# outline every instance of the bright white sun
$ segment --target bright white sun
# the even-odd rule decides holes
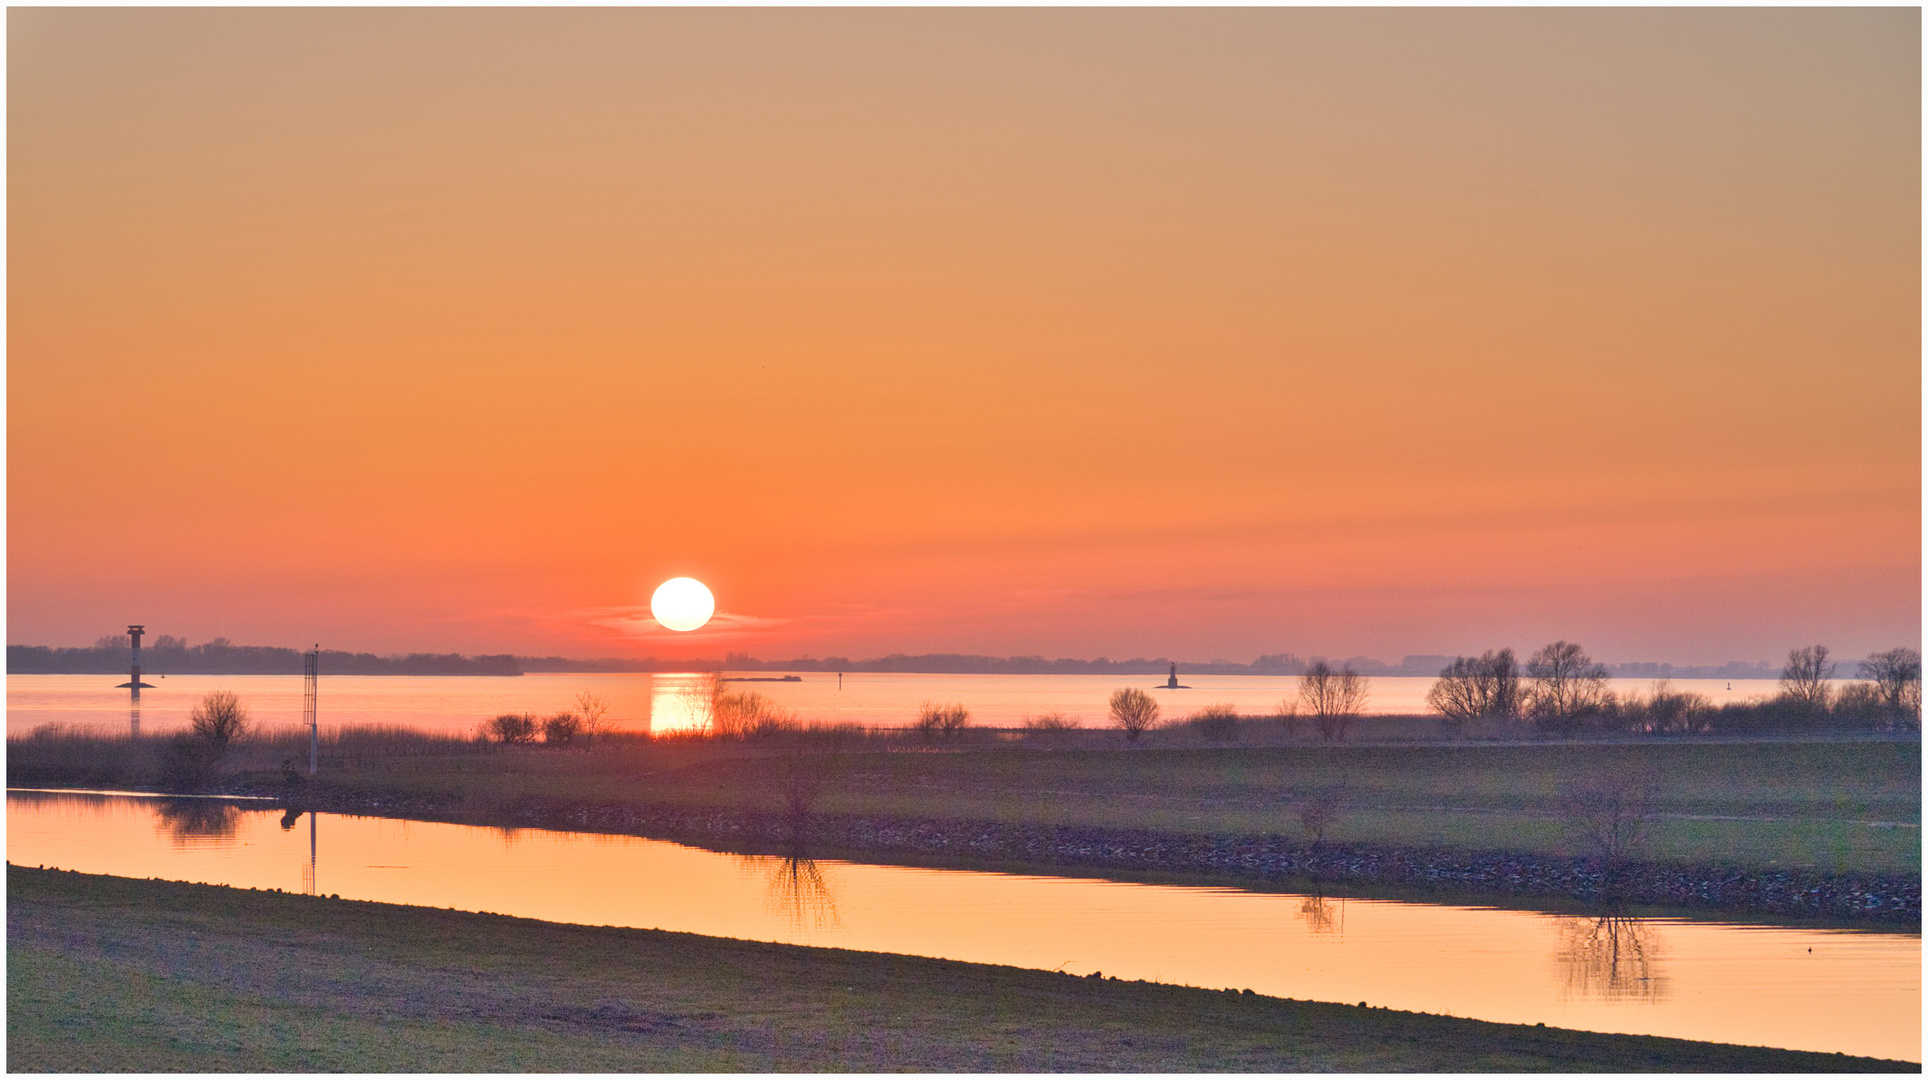
[[[651,600],[651,612],[658,622],[669,629],[677,631],[691,631],[705,625],[710,619],[715,609],[714,597],[709,589],[701,582],[689,577],[677,577],[662,583],[655,591]]]

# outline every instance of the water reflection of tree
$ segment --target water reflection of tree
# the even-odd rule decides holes
[[[1297,912],[1313,933],[1326,933],[1343,932],[1343,898],[1336,904],[1321,894],[1303,895]]]
[[[1614,915],[1590,917],[1559,917],[1558,922],[1562,941],[1557,956],[1565,977],[1564,996],[1596,997],[1611,1000],[1660,1000],[1670,995],[1669,981],[1660,969],[1661,941],[1651,922]]]
[[[782,856],[739,856],[739,865],[763,873],[766,883],[765,909],[798,930],[837,930],[843,928],[829,878],[816,860],[798,850]]]
[[[232,839],[237,831],[240,814],[236,806],[214,799],[165,799],[158,804],[158,819],[177,845],[198,841]]]

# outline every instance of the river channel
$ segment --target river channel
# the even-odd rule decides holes
[[[12,863],[517,915],[559,922],[666,929],[718,936],[919,955],[1216,988],[1250,988],[1260,994],[1595,1030],[1921,1060],[1920,935],[1565,914],[1243,890],[878,865],[796,856],[744,856],[645,838],[283,812],[258,803],[10,790],[7,802],[7,857]]]

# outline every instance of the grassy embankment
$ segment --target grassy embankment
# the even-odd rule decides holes
[[[737,941],[655,931],[569,926],[500,916],[8,867],[7,1061],[13,1071],[879,1071],[1206,1071],[1919,1071],[1917,1066],[1866,1059],[1541,1028],[891,955]]]
[[[1829,871],[1920,873],[1921,754],[1919,741],[1727,742],[1661,739],[1636,743],[1212,746],[1174,741],[1143,748],[1085,746],[962,741],[925,754],[904,738],[855,740],[834,757],[816,812],[1134,828],[1213,834],[1298,834],[1297,800],[1336,792],[1339,809],[1328,840],[1550,854],[1587,854],[1564,825],[1560,803],[1568,792],[1607,772],[1646,768],[1658,779],[1647,858],[1806,867]],[[324,749],[323,781],[336,790],[433,796],[453,800],[478,821],[510,810],[525,799],[778,810],[786,752],[780,743],[606,738],[593,749],[499,748],[466,740],[351,732]],[[45,737],[9,740],[8,784],[160,788],[154,740]],[[282,757],[306,758],[305,739],[257,739],[231,758],[223,786],[275,787]]]

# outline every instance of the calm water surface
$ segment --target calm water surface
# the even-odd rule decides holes
[[[320,683],[319,716],[324,725],[377,723],[469,734],[489,718],[504,712],[552,713],[571,708],[578,690],[603,694],[620,729],[666,731],[696,726],[703,717],[700,676],[669,674],[537,674],[514,677],[324,676]],[[1156,687],[1162,681],[1149,676],[846,674],[840,689],[836,674],[799,673],[800,682],[742,682],[730,688],[754,690],[808,720],[894,727],[912,722],[922,702],[963,703],[978,726],[1017,727],[1030,717],[1057,711],[1090,727],[1106,727],[1108,695],[1122,686]],[[11,675],[7,677],[7,733],[21,735],[47,722],[125,731],[131,720],[129,691],[112,688],[126,676],[78,675]],[[137,710],[142,731],[167,731],[184,727],[189,710],[209,690],[228,689],[239,693],[255,719],[269,726],[302,724],[302,679],[298,676],[148,676],[156,688],[143,691]],[[1271,715],[1297,688],[1295,677],[1180,675],[1188,690],[1156,690],[1167,716],[1181,716],[1212,703],[1228,702],[1247,715]],[[1373,678],[1367,711],[1382,714],[1425,714],[1424,696],[1431,678]],[[1772,680],[1675,680],[1673,688],[1706,694],[1717,703],[1771,695],[1778,688]],[[1650,680],[1613,680],[1616,691],[1649,692]]]
[[[1508,910],[861,864],[831,860],[727,855],[665,841],[536,830],[516,831],[333,815],[293,816],[219,801],[9,792],[7,842],[9,861],[92,872],[336,894],[348,898],[497,912],[562,922],[643,927],[1109,975],[1507,1021],[1920,1060],[1920,935],[1764,928],[1679,920],[1577,917]]]

